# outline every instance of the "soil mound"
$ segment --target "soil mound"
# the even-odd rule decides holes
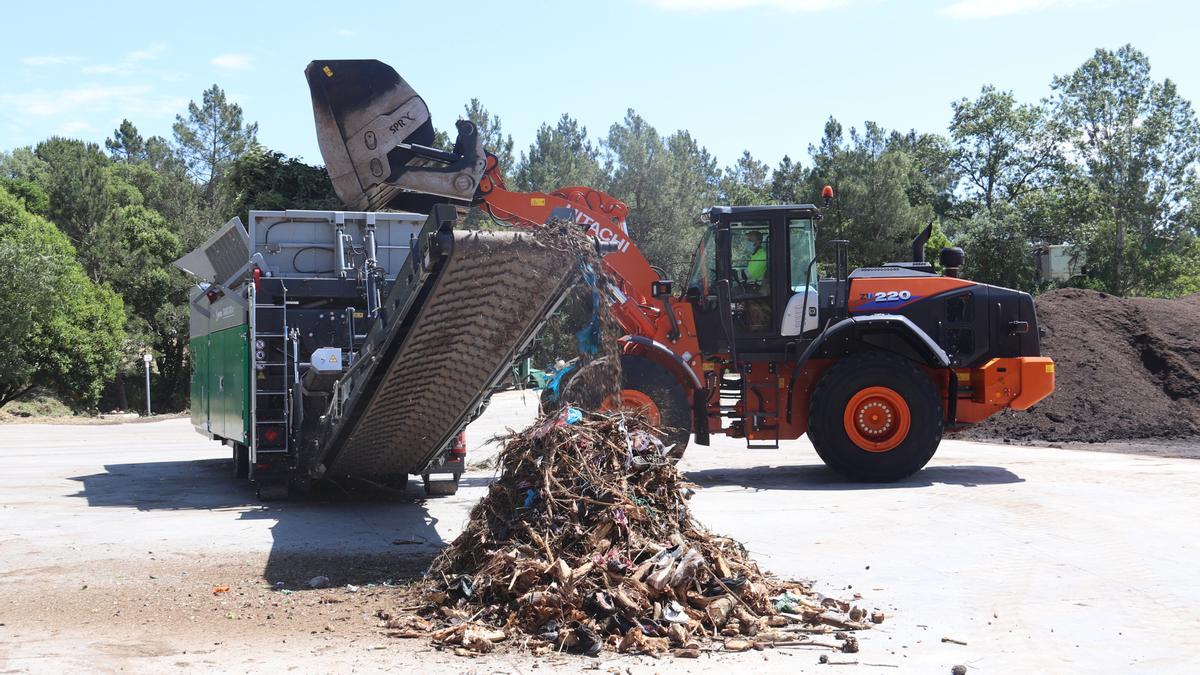
[[[784,582],[762,573],[738,542],[711,534],[692,520],[687,503],[689,492],[658,430],[630,414],[593,414],[566,407],[509,438],[499,457],[500,471],[488,493],[474,509],[463,532],[430,567],[416,615],[388,617],[387,625],[403,637],[429,635],[439,645],[466,656],[491,651],[494,643],[506,642],[536,651],[570,651],[594,656],[604,650],[696,657],[707,648],[736,651],[798,645],[848,652],[858,651],[857,639],[848,632],[885,620],[883,614],[813,593],[808,582]]]
[[[1007,411],[964,431],[966,438],[1091,442],[1118,440],[1184,438],[1200,437],[1200,294],[1175,299],[1123,298],[1089,290],[1061,289],[1041,295],[1036,301],[1039,321],[1043,329],[1042,352],[1056,362],[1056,390],[1051,396],[1026,412]]]

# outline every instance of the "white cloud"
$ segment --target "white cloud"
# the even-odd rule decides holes
[[[126,54],[126,60],[131,62],[138,61],[146,61],[158,59],[167,49],[166,43],[156,43],[145,49],[133,51]]]
[[[251,65],[251,60],[249,56],[242,54],[234,54],[230,53],[217,56],[211,59],[212,65],[228,70],[246,71],[250,69]]]
[[[766,8],[788,13],[815,12],[836,8],[848,4],[849,0],[644,0],[657,7],[665,10],[701,12],[748,9],[753,8]]]
[[[64,135],[72,135],[91,130],[93,129],[92,125],[85,121],[70,121],[62,124],[57,128],[57,133]]]
[[[31,56],[22,58],[21,61],[24,65],[31,66],[51,66],[77,63],[83,60],[79,57],[69,56],[41,55],[43,56]]]
[[[0,93],[0,107],[14,109],[27,116],[38,117],[56,116],[81,111],[112,110],[130,118],[157,116],[176,112],[186,105],[187,101],[181,98],[156,95],[149,85],[103,86],[89,85],[83,87],[55,90],[40,89],[21,93]]]
[[[88,74],[115,74],[123,71],[120,67],[113,65],[89,65],[81,68],[81,72]]]
[[[1099,0],[960,0],[942,8],[941,13],[949,17],[957,19],[983,19],[1029,13],[1084,4],[1094,4]]]
[[[352,30],[343,28],[337,30],[336,33],[339,37],[348,38],[355,37],[356,33]]]

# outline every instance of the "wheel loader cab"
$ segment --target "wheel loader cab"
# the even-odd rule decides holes
[[[817,327],[817,294],[814,223],[820,217],[817,208],[811,205],[741,207],[716,206],[706,210],[702,216],[709,226],[695,256],[684,297],[694,306],[700,345],[705,353],[727,352],[731,337],[738,353],[782,352],[787,342]]]

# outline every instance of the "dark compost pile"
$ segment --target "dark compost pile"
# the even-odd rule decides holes
[[[967,438],[1030,440],[1062,442],[1096,442],[1116,440],[1192,438],[1200,436],[1200,294],[1175,299],[1121,298],[1089,290],[1061,289],[1037,297],[1038,320],[1045,333],[1042,343],[1043,354],[1054,358],[1056,365],[1056,392],[1026,412],[1001,413],[962,433]]]

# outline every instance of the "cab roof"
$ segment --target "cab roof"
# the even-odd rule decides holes
[[[715,205],[704,210],[703,214],[707,216],[709,222],[728,216],[741,216],[753,214],[763,214],[794,213],[801,214],[807,217],[820,218],[820,211],[814,204],[786,204],[784,205],[766,205],[732,206]]]

